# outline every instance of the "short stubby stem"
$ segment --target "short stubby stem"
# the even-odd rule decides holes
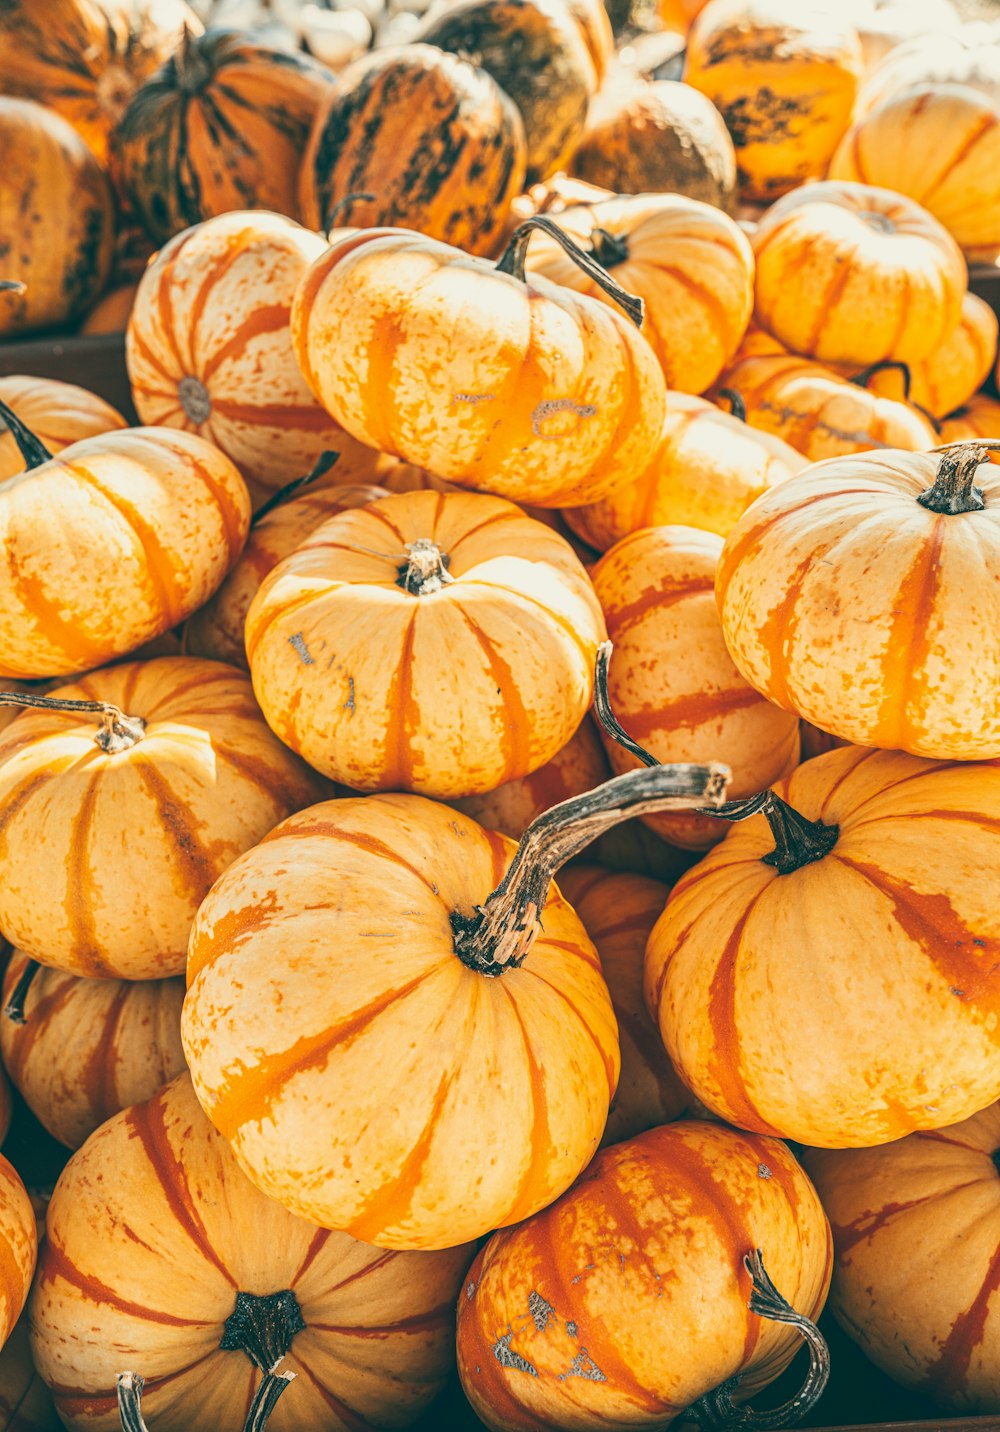
[[[147,726],[143,718],[125,714],[114,704],[103,702],[51,697],[20,692],[0,691],[0,706],[6,705],[66,712],[79,712],[100,716],[101,723],[94,742],[107,754],[117,754],[128,750],[143,738]]]
[[[990,459],[991,443],[968,442],[937,450],[941,455],[934,484],[918,496],[917,500],[922,506],[938,515],[956,515],[983,510],[985,506],[984,494],[974,481],[978,468]]]
[[[606,270],[629,260],[629,249],[627,239],[621,236],[613,234],[601,227],[596,227],[592,232],[590,238],[590,254]]]
[[[10,998],[4,1007],[4,1014],[12,1023],[23,1026],[26,1022],[25,1005],[31,986],[41,967],[39,962],[29,958],[11,994]]]
[[[534,229],[541,230],[557,242],[584,273],[621,307],[637,326],[641,327],[645,306],[641,297],[629,293],[620,286],[592,254],[583,249],[550,219],[539,214],[526,220],[516,228],[496,265],[498,271],[526,282],[525,264],[528,242]]]
[[[426,596],[438,591],[454,580],[448,569],[450,559],[431,538],[420,538],[405,546],[406,560],[398,569],[397,584],[413,596]]]
[[[295,1336],[306,1327],[296,1296],[292,1290],[284,1290],[267,1295],[257,1295],[237,1291],[234,1310],[227,1319],[219,1346],[222,1351],[241,1351],[262,1371],[271,1372],[290,1349]]]

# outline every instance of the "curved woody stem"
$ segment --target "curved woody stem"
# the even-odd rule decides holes
[[[756,1249],[746,1253],[743,1262],[753,1284],[748,1306],[752,1312],[767,1319],[795,1327],[807,1343],[809,1354],[809,1368],[801,1388],[793,1397],[776,1409],[760,1412],[734,1403],[733,1395],[741,1381],[741,1375],[737,1374],[706,1394],[683,1413],[677,1422],[694,1422],[707,1432],[765,1432],[793,1426],[805,1417],[818,1400],[826,1386],[830,1371],[830,1353],[824,1337],[811,1320],[795,1311],[776,1289],[765,1269],[761,1249]]]
[[[898,371],[902,377],[904,401],[910,402],[911,378],[910,366],[906,362],[885,359],[870,365],[854,375],[851,381],[855,385],[867,388],[869,379],[881,372],[890,371]]]
[[[594,706],[598,721],[607,734],[626,750],[649,767],[660,765],[658,759],[636,742],[623,728],[612,710],[608,686],[609,667],[613,644],[606,640],[598,648],[595,666]]]
[[[293,480],[278,490],[257,510],[251,521],[251,528],[255,527],[263,518],[276,508],[282,505],[302,489],[313,484],[330,471],[341,456],[338,452],[331,450],[324,450],[316,460],[312,468],[308,473]]]
[[[116,754],[129,749],[140,741],[145,733],[146,723],[141,717],[127,715],[112,703],[51,697],[20,692],[0,691],[0,706],[6,705],[69,712],[79,712],[101,716],[101,724],[94,741],[105,754]]]
[[[6,403],[0,400],[0,417],[2,424],[13,436],[25,463],[25,470],[30,471],[51,460],[54,456],[20,419]]]
[[[266,1373],[258,1386],[245,1420],[243,1432],[264,1432],[277,1401],[296,1376],[291,1372],[276,1373],[272,1370]],[[141,1403],[145,1380],[139,1375],[132,1372],[122,1372],[116,1378],[118,1408],[122,1432],[149,1432],[142,1412]],[[228,1428],[219,1432],[229,1432]]]
[[[719,389],[719,396],[727,400],[730,405],[730,415],[739,421],[746,423],[747,419],[746,403],[741,393],[735,389],[727,387]]]
[[[17,1025],[24,1025],[27,1021],[25,1006],[30,988],[41,967],[37,960],[29,958],[3,1010],[4,1016]]]
[[[917,501],[924,507],[938,515],[956,515],[983,510],[985,506],[984,493],[973,481],[979,466],[990,461],[990,452],[1000,450],[1000,441],[987,439],[947,444],[930,452],[941,457],[933,485],[918,496]]]
[[[538,215],[526,220],[517,226],[496,266],[497,271],[508,274],[526,283],[525,262],[528,243],[534,230],[539,229],[557,242],[582,271],[620,306],[638,327],[642,325],[644,306],[643,299],[623,289],[592,255],[583,249],[549,218]]]

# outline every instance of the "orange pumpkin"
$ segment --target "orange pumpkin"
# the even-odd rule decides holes
[[[125,331],[132,311],[138,286],[138,283],[128,283],[111,289],[98,300],[86,317],[80,328],[80,333],[89,335],[109,333],[120,333]]]
[[[31,1303],[34,1358],[67,1428],[104,1432],[120,1428],[115,1383],[123,1368],[145,1371],[143,1410],[155,1432],[224,1432],[241,1426],[257,1385],[275,1363],[294,1377],[268,1421],[269,1432],[327,1432],[331,1429],[402,1426],[414,1420],[439,1391],[453,1361],[454,1302],[472,1250],[461,1248],[431,1255],[388,1254],[299,1220],[253,1188],[199,1109],[187,1077],[182,1075],[152,1099],[113,1117],[69,1160],[49,1205],[46,1238]]]
[[[602,1142],[610,1145],[690,1113],[697,1102],[677,1077],[644,1003],[643,970],[646,941],[664,906],[670,888],[659,881],[634,874],[607,871],[595,866],[580,865],[567,868],[559,876],[560,888],[575,909],[595,945],[609,989],[619,1029],[621,1056],[621,1073]]]
[[[740,189],[744,197],[771,200],[809,179],[821,177],[850,121],[862,70],[861,48],[856,32],[829,8],[803,7],[798,0],[715,0],[696,19],[688,35],[684,79],[711,99],[722,114],[736,147]]]
[[[4,279],[19,282],[23,287],[0,289],[0,341],[46,327],[68,325],[85,313],[107,284],[114,251],[114,206],[110,185],[90,150],[72,126],[54,111],[28,100],[7,98],[0,93],[0,150],[4,157],[0,178],[0,247]],[[9,44],[0,36],[0,51]]]
[[[413,39],[423,44],[472,58],[514,102],[521,114],[527,143],[527,181],[533,184],[564,168],[582,133],[590,98],[598,87],[598,78],[587,44],[575,17],[561,0],[458,0],[443,7],[432,7]]]
[[[836,1256],[831,1306],[838,1321],[872,1361],[896,1381],[957,1412],[996,1412],[1000,1404],[1000,1310],[996,1298],[1000,1236],[1000,1190],[997,1182],[1000,1142],[1000,1106],[994,1103],[962,1123],[940,1131],[915,1133],[897,1142],[871,1150],[808,1151],[805,1160],[832,1222]]]
[[[264,209],[298,218],[297,183],[299,168],[316,115],[331,89],[332,75],[322,66],[302,53],[273,49],[242,30],[214,28],[199,36],[189,29],[169,59],[135,94],[113,136],[114,158],[128,199],[152,238],[160,243],[199,221],[233,210]]]
[[[291,345],[290,312],[297,283],[324,248],[323,239],[278,214],[232,213],[208,221],[179,235],[162,249],[142,278],[127,332],[126,353],[133,400],[142,421],[190,430],[213,442],[249,476],[270,488],[279,487],[308,469],[322,449],[356,449],[356,445],[312,397],[300,373]]]
[[[5,1432],[63,1432],[63,1425],[57,1417],[49,1390],[39,1377],[32,1358],[29,1337],[27,1312],[21,1316],[0,1352],[0,1420]]]
[[[132,981],[81,978],[61,971],[36,968],[22,1006],[21,1023],[9,1017],[0,1018],[0,1048],[6,1070],[28,1106],[51,1135],[71,1148],[78,1148],[97,1127],[120,1110],[148,1098],[185,1068],[180,1039],[180,1016],[185,990],[181,979]],[[6,1007],[21,980],[31,975],[31,960],[15,951],[4,976],[3,1000]]]
[[[296,1213],[383,1247],[444,1247],[528,1216],[557,1197],[586,1165],[600,1141],[619,1071],[617,1027],[597,955],[580,922],[551,881],[554,872],[606,826],[655,806],[719,804],[726,770],[688,766],[633,772],[548,812],[526,832],[519,847],[445,806],[412,795],[382,795],[324,803],[287,821],[232,866],[204,900],[192,930],[181,1035],[198,1099],[258,1188]],[[362,1072],[376,1067],[385,1074],[376,1082]]]
[[[683,1082],[714,1112],[742,1127],[824,1147],[868,1146],[952,1123],[989,1103],[1000,1084],[1000,992],[994,972],[1000,941],[1000,769],[996,765],[928,762],[905,754],[845,747],[807,761],[770,793],[731,805],[730,817],[744,822],[677,883],[647,946],[645,996]]]
[[[1000,669],[991,634],[1000,616],[991,573],[1000,556],[1000,481],[984,463],[989,453],[975,444],[965,444],[943,455],[895,453],[850,456],[816,465],[760,499],[731,532],[719,568],[716,593],[727,645],[743,677],[772,700],[833,734],[862,745],[904,750],[935,758],[973,760],[1000,756]]]
[[[38,1248],[38,1235],[35,1216],[30,1199],[18,1174],[6,1158],[0,1155],[0,1278],[0,1348],[7,1341],[25,1304],[35,1267]]]
[[[107,161],[110,135],[139,84],[166,60],[179,43],[185,30],[198,35],[203,26],[184,0],[47,0],[41,9],[34,0],[6,0],[0,12],[0,92],[37,101],[59,112],[80,134],[100,161]]]
[[[784,1145],[706,1123],[684,1121],[658,1128],[601,1152],[578,1183],[553,1206],[516,1228],[495,1235],[475,1260],[459,1303],[458,1356],[462,1384],[478,1415],[496,1432],[534,1432],[538,1429],[661,1429],[727,1379],[740,1402],[776,1378],[798,1349],[798,1333],[824,1306],[833,1255],[827,1221],[810,1181]],[[799,1313],[793,1328],[771,1320],[782,1303],[772,1297],[776,1287]],[[716,1425],[738,1422],[731,1399],[724,1396]],[[798,1416],[814,1401],[826,1378],[820,1375],[801,1399]],[[774,1280],[764,1298],[761,1260]],[[814,1328],[808,1327],[811,1345],[821,1342]]]
[[[615,653],[607,679],[612,711],[633,740],[659,762],[722,759],[733,767],[732,795],[752,794],[791,770],[799,760],[798,717],[769,703],[740,676],[726,648],[713,594],[716,566],[724,544],[717,535],[684,527],[644,528],[613,546],[592,571],[595,590],[604,612]],[[647,816],[647,822],[662,838],[687,849],[705,849],[725,836],[725,826],[709,816],[688,813]],[[604,741],[613,771],[635,769],[640,759],[607,735]]]
[[[0,412],[20,446],[26,471],[0,485],[0,541],[9,558],[0,585],[0,675],[20,679],[74,673],[103,664],[170,630],[210,597],[235,561],[247,534],[251,507],[245,485],[230,460],[200,437],[166,428],[139,428],[83,439],[53,458],[0,401]]]
[[[649,464],[635,475],[634,481],[593,506],[566,509],[565,520],[582,539],[601,552],[643,527],[678,525],[699,528],[725,537],[745,510],[756,498],[806,465],[804,457],[784,441],[723,412],[712,403],[685,394],[669,393],[667,413],[661,440]]]
[[[830,181],[806,186],[780,199],[760,220],[752,239],[757,266],[755,320],[793,350],[823,360],[864,364],[892,358],[908,362],[928,358],[957,327],[968,275],[960,249],[939,222],[913,201],[891,191],[862,184]]]
[[[477,254],[491,254],[504,227],[512,201],[525,187],[526,155],[523,124],[517,107],[486,72],[440,49],[421,44],[373,51],[355,62],[339,75],[338,83],[318,117],[303,162],[300,181],[300,209],[306,225],[324,231],[347,217],[354,226],[396,225],[415,230]]]
[[[609,64],[615,54],[615,41],[607,9],[602,0],[564,0],[565,6],[578,26],[591,59],[598,85],[602,82]]]
[[[800,721],[800,732],[801,759],[804,761],[851,743],[822,730],[806,721]]]
[[[403,493],[329,519],[271,572],[249,606],[245,643],[256,696],[272,729],[316,769],[359,790],[412,789],[444,798],[485,793],[543,767],[566,744],[590,706],[595,653],[606,632],[589,578],[563,539],[510,504],[476,494]]]
[[[656,0],[655,12],[662,29],[686,34],[694,21],[707,4],[709,0]]]
[[[297,290],[291,318],[295,350],[309,386],[336,420],[362,442],[398,456],[449,481],[540,506],[569,506],[595,501],[625,481],[653,449],[665,412],[665,385],[655,355],[630,321],[607,305],[523,273],[529,233],[552,222],[538,216],[521,225],[497,266],[407,231],[369,230],[342,238],[309,268]]]
[[[943,419],[940,425],[939,441],[943,444],[984,438],[1000,439],[1000,402],[982,393],[975,393],[967,403]]]
[[[573,176],[620,194],[679,194],[731,213],[735,202],[737,169],[734,146],[722,118],[709,99],[690,86],[671,81],[622,84],[603,92],[593,104],[585,131],[569,165]]]
[[[737,350],[754,307],[754,261],[750,245],[738,226],[717,208],[675,194],[627,196],[561,212],[558,224],[629,292],[645,300],[643,333],[658,357],[668,388],[698,394],[711,386]],[[538,235],[528,256],[528,271],[608,303],[615,302],[549,235]]]
[[[31,431],[50,452],[57,453],[78,440],[124,428],[126,421],[115,408],[87,389],[52,379],[19,375],[0,377],[0,398]],[[0,415],[0,482],[24,471],[25,461],[14,435]]]
[[[221,664],[178,657],[110,667],[57,690],[55,699],[85,702],[85,710],[26,710],[0,735],[0,854],[6,874],[0,890],[0,929],[11,942],[46,965],[89,977],[153,980],[180,973],[193,916],[209,887],[238,854],[250,847],[281,819],[321,796],[323,785],[270,734],[254,702],[247,677]],[[103,714],[86,703],[105,703]]]

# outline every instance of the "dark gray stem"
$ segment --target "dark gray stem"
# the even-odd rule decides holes
[[[320,455],[308,473],[293,480],[274,493],[255,513],[250,524],[253,528],[268,514],[276,508],[282,505],[302,489],[314,483],[326,474],[339,459],[340,453],[330,450],[325,450]]]
[[[4,1008],[4,1014],[13,1024],[22,1025],[26,1024],[25,1003],[31,986],[41,966],[37,960],[29,958],[11,994],[10,998]]]
[[[938,515],[956,515],[982,510],[985,506],[984,494],[974,481],[978,467],[990,460],[990,448],[986,443],[968,442],[943,450],[933,485],[918,496],[917,501],[924,507]]]
[[[117,1398],[122,1432],[148,1432],[141,1410],[141,1398],[145,1380],[138,1374],[127,1371],[117,1375]]]
[[[260,1382],[250,1407],[244,1427],[244,1432],[263,1432],[278,1400],[296,1376],[291,1372],[274,1373],[270,1371]]]
[[[556,224],[547,217],[537,215],[522,222],[514,231],[496,266],[497,270],[510,275],[522,281],[526,281],[525,262],[528,243],[534,229],[543,231],[556,241],[581,270],[621,307],[637,326],[641,327],[645,305],[641,297],[630,294],[620,286],[592,255],[581,248]]]
[[[748,798],[730,801],[704,813],[732,822],[741,821],[757,814],[763,814],[769,825],[775,842],[775,849],[761,857],[762,861],[776,868],[779,875],[789,874],[808,864],[821,859],[833,849],[839,837],[839,826],[808,820],[784,801],[772,790],[768,789]]]
[[[719,389],[719,396],[727,400],[730,405],[730,415],[742,422],[747,422],[747,412],[745,400],[738,390],[728,387]]]
[[[296,1334],[304,1330],[305,1324],[294,1291],[284,1290],[265,1296],[237,1292],[234,1310],[227,1318],[219,1345],[221,1350],[240,1350],[265,1373],[271,1372],[289,1350]]]
[[[278,1400],[296,1376],[291,1372],[276,1373],[268,1371],[258,1385],[244,1424],[243,1432],[263,1432]],[[145,1383],[140,1375],[130,1372],[125,1372],[117,1375],[117,1393],[119,1414],[122,1432],[148,1432],[141,1408],[142,1394]],[[219,1432],[231,1432],[224,1428]]]
[[[26,470],[30,471],[51,460],[53,455],[19,418],[7,404],[0,400],[0,416],[3,420],[3,425],[12,434],[24,460]]]
[[[125,714],[115,705],[104,702],[58,698],[11,691],[0,691],[0,706],[6,705],[69,712],[81,712],[101,716],[101,725],[94,741],[106,754],[115,754],[129,749],[142,739],[147,726],[143,718]]]
[[[660,764],[657,758],[640,746],[623,728],[612,710],[608,686],[609,666],[614,644],[607,640],[598,647],[595,668],[594,697],[594,710],[600,724],[606,733],[620,745],[647,766],[652,767]]]

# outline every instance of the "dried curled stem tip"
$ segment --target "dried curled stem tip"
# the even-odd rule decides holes
[[[0,430],[6,429],[14,438],[25,464],[25,470],[30,471],[52,460],[53,455],[45,446],[17,416],[7,404],[0,400]]]
[[[719,396],[729,402],[730,406],[729,412],[731,416],[744,423],[747,421],[747,412],[745,400],[738,390],[727,387],[719,389]]]
[[[118,1374],[116,1379],[118,1407],[122,1432],[148,1432],[141,1410],[141,1399],[145,1380],[138,1374],[127,1371]]]
[[[128,715],[111,703],[52,697],[20,692],[0,691],[0,706],[5,705],[68,712],[81,712],[100,716],[101,724],[94,741],[105,754],[115,754],[128,750],[142,739],[147,723],[140,717]]]
[[[618,744],[650,768],[659,764],[658,759],[631,738],[618,721],[611,706],[608,684],[610,660],[614,645],[608,640],[598,647],[595,665],[594,697],[593,701],[595,713],[602,728]]]
[[[23,1026],[26,1022],[25,1004],[29,990],[41,966],[38,961],[29,958],[4,1008],[4,1014],[12,1023]]]
[[[278,1400],[296,1376],[291,1372],[276,1373],[272,1368],[264,1376],[257,1389],[243,1425],[242,1432],[263,1432]],[[138,1374],[127,1371],[117,1375],[116,1382],[119,1414],[122,1432],[149,1432],[142,1414],[141,1403],[145,1380]],[[230,1429],[220,1427],[219,1432],[241,1432],[237,1427]]]
[[[302,489],[314,483],[326,474],[339,459],[340,453],[330,450],[325,450],[320,455],[308,473],[293,480],[275,492],[255,513],[251,522],[251,527],[255,526],[270,512],[282,505]]]
[[[775,849],[761,857],[763,863],[773,866],[781,876],[789,874],[824,857],[836,845],[840,831],[838,825],[809,820],[784,801],[772,790],[768,789],[747,798],[730,801],[703,813],[736,823],[762,813],[768,823],[775,842]]]
[[[937,449],[941,456],[933,485],[918,496],[917,501],[924,507],[938,515],[957,515],[985,509],[985,499],[982,490],[973,482],[979,467],[990,460],[990,450],[1000,445],[987,442],[964,442]]]
[[[26,291],[26,286],[22,281],[16,280],[0,280],[0,292],[8,292],[21,293]]]
[[[765,1269],[761,1249],[753,1249],[744,1256],[743,1263],[752,1280],[752,1290],[748,1305],[752,1312],[766,1319],[795,1327],[803,1336],[809,1351],[809,1368],[802,1386],[797,1394],[776,1409],[759,1413],[745,1406],[736,1406],[733,1397],[742,1379],[741,1373],[728,1379],[696,1402],[677,1420],[681,1423],[693,1421],[708,1432],[762,1432],[794,1426],[808,1414],[824,1391],[830,1375],[830,1354],[825,1339],[813,1322],[793,1308],[776,1289]]]
[[[432,594],[454,580],[448,570],[449,558],[431,538],[419,538],[405,546],[405,561],[398,571],[397,584],[412,595],[423,596]]]
[[[526,281],[525,263],[528,242],[534,229],[542,230],[558,243],[583,272],[618,304],[639,328],[643,322],[644,303],[641,297],[629,293],[621,287],[592,254],[582,249],[560,227],[547,217],[537,215],[522,222],[514,231],[496,266],[497,271],[508,274],[522,281]]]

